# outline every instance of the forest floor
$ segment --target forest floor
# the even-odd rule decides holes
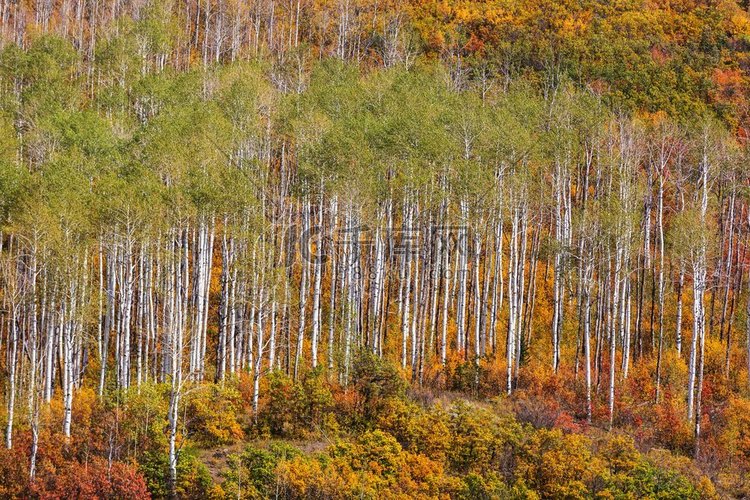
[[[229,469],[229,460],[231,455],[240,454],[250,445],[265,449],[275,442],[281,442],[289,444],[307,454],[323,451],[333,442],[324,438],[315,440],[291,440],[267,438],[255,438],[249,437],[235,443],[209,448],[200,448],[196,450],[199,459],[208,469],[213,480],[216,484],[220,484],[224,481],[223,473]],[[447,408],[458,399],[471,407],[475,408],[492,409],[492,404],[486,401],[480,400],[464,393],[453,391],[443,391],[428,394],[424,391],[411,389],[408,395],[411,400],[426,406],[440,405]],[[249,417],[244,422],[249,423]]]
[[[248,445],[254,445],[264,449],[274,442],[284,442],[292,445],[305,453],[312,453],[324,450],[330,443],[326,441],[316,440],[309,441],[295,440],[267,439],[250,439],[236,442],[230,445],[226,445],[213,448],[202,448],[197,450],[198,459],[207,467],[215,484],[221,484],[224,480],[223,473],[229,469],[229,460],[230,456],[242,453]]]
[[[246,442],[238,442],[233,444],[209,449],[198,449],[198,458],[208,469],[214,483],[219,484],[223,481],[222,474],[228,467],[228,460],[230,455],[239,453],[245,448]]]

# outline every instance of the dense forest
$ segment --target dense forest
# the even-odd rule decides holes
[[[750,50],[750,7],[745,1],[554,0],[0,0],[0,374],[4,444],[0,453],[0,498],[740,498],[750,496]]]

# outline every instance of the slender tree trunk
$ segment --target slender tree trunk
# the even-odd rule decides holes
[[[663,170],[659,170],[659,184],[657,206],[657,231],[659,255],[658,264],[658,299],[659,303],[658,314],[658,345],[656,371],[656,384],[655,403],[658,404],[660,397],[662,363],[664,336],[664,289],[665,285],[664,272],[665,247],[664,236],[663,211],[664,185],[664,181]]]
[[[316,369],[318,362],[318,345],[320,333],[320,314],[321,288],[323,265],[322,267],[323,251],[323,199],[321,194],[318,210],[317,228],[315,228],[315,233],[319,235],[319,240],[316,244],[316,252],[314,258],[314,276],[312,316],[311,353],[312,363],[312,367]]]
[[[306,258],[307,252],[302,250],[300,290],[299,295],[299,321],[298,328],[297,347],[295,355],[294,372],[294,380],[298,379],[304,346],[304,339],[306,312],[307,296],[308,296],[307,289],[308,265]],[[309,202],[305,201],[303,211],[303,234],[309,230]]]

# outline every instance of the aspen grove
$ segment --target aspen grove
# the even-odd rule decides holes
[[[461,434],[486,404],[499,405],[536,430],[523,447],[545,432],[573,447],[579,435],[634,440],[633,457],[661,447],[684,459],[679,473],[705,496],[750,495],[750,416],[750,178],[743,98],[713,91],[668,89],[666,99],[621,83],[637,77],[592,70],[594,57],[565,38],[552,56],[531,43],[534,31],[516,35],[521,54],[482,31],[477,13],[436,14],[438,4],[356,2],[98,1],[0,2],[0,360],[5,448],[5,496],[48,496],[79,483],[72,496],[129,497],[367,497],[397,491],[407,496],[480,497],[473,484],[434,483],[428,492],[380,486],[356,491],[295,489],[296,451],[246,451],[227,462],[223,485],[199,494],[186,485],[197,449],[288,434],[291,423],[274,424],[309,412],[306,437],[370,433],[354,444],[366,452],[379,438],[411,453],[410,438],[377,424],[396,411],[378,405],[388,383],[403,384],[406,401],[461,397],[473,402],[444,409]],[[523,495],[522,486],[543,497],[591,496],[605,488],[579,478],[584,489],[557,490],[521,467],[499,473],[505,489],[484,490],[487,497]],[[711,14],[733,22],[723,41],[743,68],[750,20],[732,1]],[[109,490],[85,490],[75,478],[52,482],[54,454],[101,471]],[[230,423],[204,424],[224,437],[199,443],[200,416],[227,403],[233,410]],[[330,413],[283,405],[307,391],[332,397]],[[249,473],[264,452],[274,456],[275,490]],[[445,459],[452,478],[478,471]],[[357,425],[329,416],[347,411],[364,415]],[[536,26],[520,12],[512,11],[520,27]],[[9,489],[15,476],[30,491]],[[593,7],[583,2],[562,17]],[[693,54],[711,51],[686,42]],[[442,32],[439,47],[429,33]]]

